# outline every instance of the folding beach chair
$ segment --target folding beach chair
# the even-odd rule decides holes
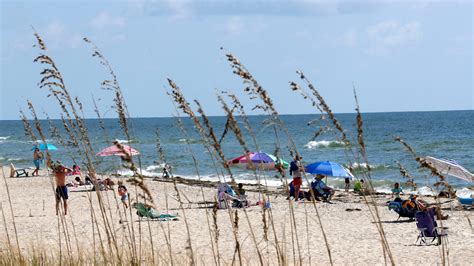
[[[14,177],[14,176],[18,177],[23,176],[28,177],[29,175],[29,173],[25,170],[27,169],[21,168],[17,168],[12,164],[14,163],[10,163],[10,177]]]
[[[397,219],[397,221],[402,217],[410,218],[410,220],[414,218],[417,211],[417,210],[418,209],[414,208],[403,207],[405,201],[401,202],[397,201],[390,201],[388,202],[387,203],[388,209],[395,212],[399,215]]]
[[[447,227],[438,227],[435,218],[435,209],[430,209],[426,211],[420,211],[415,214],[416,224],[419,231],[419,234],[415,243],[419,243],[425,245],[429,245],[428,240],[431,238],[430,244],[436,240],[438,241],[434,245],[441,245],[443,237],[447,242]]]

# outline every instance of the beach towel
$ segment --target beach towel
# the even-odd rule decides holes
[[[147,207],[142,203],[136,203],[132,206],[137,209],[137,210],[136,214],[141,218],[148,218],[153,220],[164,221],[174,221],[178,220],[178,216],[169,214],[159,214],[155,209],[148,207]]]

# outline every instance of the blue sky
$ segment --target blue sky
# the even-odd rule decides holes
[[[111,63],[117,74],[133,117],[171,116],[174,111],[169,99],[165,94],[166,78],[170,77],[181,87],[190,100],[199,99],[209,115],[222,115],[222,110],[215,97],[215,89],[235,91],[249,109],[256,103],[244,96],[242,83],[231,71],[220,46],[237,55],[268,92],[280,112],[289,114],[314,113],[314,109],[297,94],[290,91],[289,80],[297,80],[296,70],[301,68],[317,87],[335,112],[354,112],[352,84],[356,85],[362,112],[474,109],[473,66],[473,5],[471,1],[382,1],[330,1],[312,0],[288,1],[238,0],[206,1],[132,1],[1,1],[1,60],[0,119],[17,119],[19,107],[25,108],[25,99],[32,99],[39,111],[57,117],[59,109],[52,99],[46,98],[47,92],[37,87],[41,66],[31,62],[39,51],[31,46],[35,43],[31,26],[43,37],[51,55],[61,70],[71,93],[80,97],[88,111],[85,116],[94,117],[91,96],[98,98],[102,112],[110,110],[112,94],[99,89],[100,82],[108,77],[106,72],[91,55],[91,49],[82,40],[83,36],[92,39],[101,49]]]

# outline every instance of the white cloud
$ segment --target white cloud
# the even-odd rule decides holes
[[[367,28],[367,34],[372,45],[372,52],[379,53],[383,53],[400,46],[408,45],[416,43],[421,40],[422,36],[421,26],[419,22],[416,21],[408,23],[402,25],[397,22],[393,21],[385,21],[372,26]]]
[[[103,30],[109,28],[121,28],[125,26],[125,18],[120,16],[116,16],[116,17],[111,15],[106,12],[100,12],[96,17],[91,20],[90,24],[94,29],[99,30]]]

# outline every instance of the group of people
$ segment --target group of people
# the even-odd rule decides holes
[[[319,174],[317,174],[314,179],[311,183],[311,188],[307,192],[301,190],[302,180],[302,176],[304,172],[304,167],[301,162],[302,158],[300,155],[296,155],[294,160],[290,164],[290,168],[289,170],[290,174],[293,178],[289,185],[289,195],[287,199],[293,197],[295,201],[302,199],[312,200],[313,196],[315,200],[323,200],[329,202],[335,193],[334,189],[326,185],[326,184],[323,180],[326,176]]]
[[[289,195],[286,199],[294,198],[295,201],[301,200],[303,199],[308,200],[312,200],[313,198],[318,201],[324,200],[322,201],[330,202],[335,193],[334,189],[326,185],[326,184],[323,180],[325,176],[323,175],[316,175],[314,179],[311,183],[310,189],[308,191],[304,191],[300,189],[296,193],[296,188],[294,180],[289,183]],[[295,196],[298,195],[298,197]]]
[[[84,183],[80,176],[81,174],[79,165],[74,165],[72,169],[65,166],[58,160],[56,161],[52,161],[48,164],[55,178],[56,188],[55,187],[56,210],[56,216],[59,212],[61,200],[63,204],[64,215],[67,215],[68,209],[68,186],[71,186],[71,184],[67,182],[67,176],[72,176],[77,175],[74,179],[76,185],[94,185],[94,189],[96,184],[101,191],[102,186],[106,189],[113,189],[114,183],[110,178],[108,178],[102,181],[99,179],[95,179],[91,176],[87,175]],[[128,209],[129,203],[129,197],[127,189],[120,180],[118,186],[118,193],[124,206]]]
[[[449,215],[443,215],[439,206],[433,205],[435,206],[431,206],[415,194],[410,194],[408,199],[402,199],[400,194],[404,194],[402,188],[397,181],[391,191],[394,202],[400,202],[402,208],[405,208],[410,211],[424,211],[433,212],[436,216],[438,220],[444,220],[448,219]]]

